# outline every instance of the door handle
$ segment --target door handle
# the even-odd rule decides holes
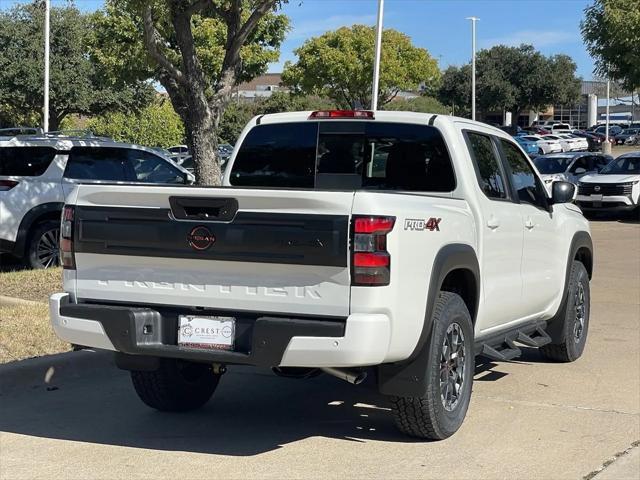
[[[525,227],[530,230],[534,228],[535,227],[535,223],[530,219],[527,219],[526,223],[525,221]]]
[[[487,226],[492,230],[493,230],[497,229],[500,225],[500,220],[494,217],[491,217],[487,222]]]

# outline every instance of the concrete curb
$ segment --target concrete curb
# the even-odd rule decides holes
[[[0,306],[5,305],[46,305],[46,302],[41,302],[29,300],[22,299],[14,297],[0,295]]]
[[[113,359],[113,352],[98,350],[82,350],[50,355],[12,362],[0,365],[0,396],[22,390],[27,391],[38,387],[55,389],[56,384],[71,378],[106,373],[112,374],[115,367]]]

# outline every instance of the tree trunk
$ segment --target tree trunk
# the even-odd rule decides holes
[[[183,120],[186,128],[186,134],[187,144],[193,157],[195,170],[196,182],[198,185],[221,186],[221,169],[218,157],[217,146],[218,148],[217,133],[215,126],[218,123],[214,117],[213,112],[209,111],[200,111],[188,110]]]
[[[49,131],[58,131],[60,127],[61,120],[65,117],[60,117],[54,112],[50,111],[49,118]]]

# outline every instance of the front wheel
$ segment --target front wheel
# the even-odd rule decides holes
[[[447,438],[456,432],[463,422],[470,402],[475,362],[473,345],[474,341],[472,320],[466,305],[459,295],[449,292],[440,292],[434,307],[432,318],[433,322],[429,354],[425,371],[427,378],[427,393],[420,397],[392,397],[391,402],[395,423],[399,430],[408,435],[421,438],[437,440]]]
[[[566,301],[563,309],[557,317],[550,323],[550,328],[558,331],[554,342],[541,347],[540,352],[548,359],[560,362],[573,362],[581,356],[585,348],[589,325],[590,309],[590,293],[588,272],[581,262],[573,261],[571,269]]]
[[[131,371],[131,377],[133,385],[140,399],[148,406],[161,411],[169,411],[176,412],[194,410],[204,405],[211,397],[219,383],[220,375],[214,374],[211,365],[173,359],[161,358],[158,370],[152,371]]]

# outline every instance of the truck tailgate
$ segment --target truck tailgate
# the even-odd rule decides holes
[[[77,299],[213,308],[225,310],[317,315],[346,316],[349,312],[350,278],[348,262],[349,222],[353,200],[353,192],[180,187],[80,185],[77,190],[74,243],[76,263],[76,295]]]

